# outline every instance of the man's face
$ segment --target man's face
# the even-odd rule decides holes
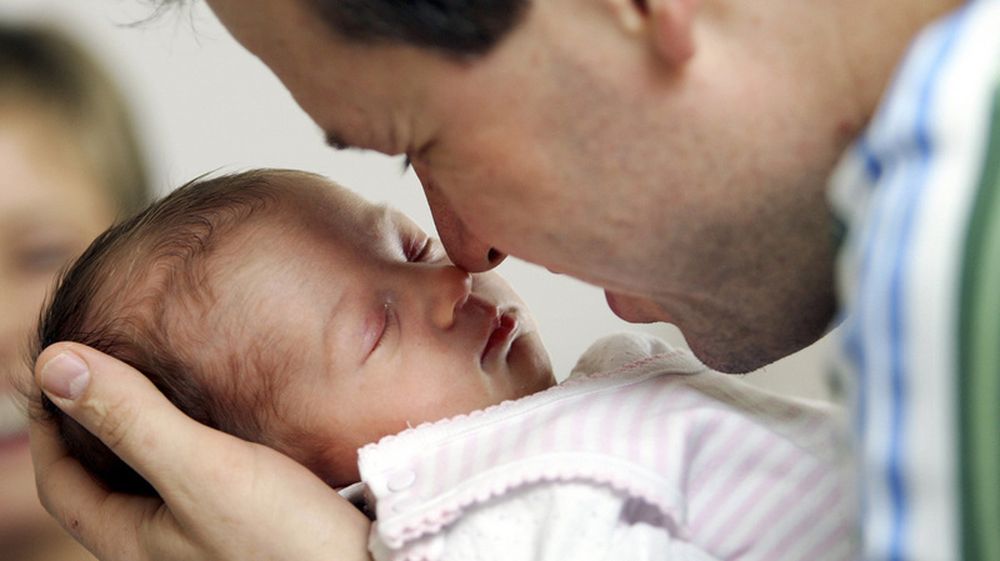
[[[496,263],[498,250],[608,289],[616,312],[633,321],[653,315],[677,324],[700,359],[723,370],[748,370],[795,350],[816,338],[827,325],[832,307],[828,225],[822,190],[823,178],[844,144],[835,95],[796,74],[800,65],[787,54],[750,43],[729,45],[697,27],[698,53],[684,68],[669,67],[608,20],[604,2],[533,2],[524,22],[485,57],[461,62],[427,51],[400,45],[357,45],[338,38],[300,2],[209,0],[222,22],[278,75],[307,113],[337,142],[391,154],[408,153],[423,184],[442,239],[453,262],[469,271],[483,271]],[[653,308],[634,297],[656,300]]]
[[[343,484],[356,480],[356,448],[412,426],[460,414],[533,393],[555,384],[549,361],[528,311],[517,296],[496,273],[469,274],[453,266],[438,243],[398,211],[371,204],[333,184],[305,174],[292,174],[274,180],[285,184],[280,203],[286,215],[240,234],[235,270],[227,273],[225,293],[233,309],[252,307],[252,321],[245,322],[259,333],[273,333],[290,348],[278,352],[295,357],[293,373],[284,378],[278,393],[279,422],[328,445],[332,484]]]

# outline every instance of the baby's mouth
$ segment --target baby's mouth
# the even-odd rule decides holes
[[[17,438],[26,433],[28,426],[28,420],[23,407],[18,402],[13,394],[0,394],[0,441]]]
[[[492,330],[486,340],[481,356],[481,361],[486,360],[489,355],[495,351],[509,346],[514,335],[518,329],[519,324],[517,319],[513,313],[509,312],[504,312],[498,316]]]

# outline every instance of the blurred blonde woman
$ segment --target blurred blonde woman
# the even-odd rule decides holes
[[[77,44],[57,31],[35,27],[13,27],[0,23],[0,557],[14,561],[71,561],[92,559],[41,509],[36,496],[23,409],[19,407],[15,381],[29,373],[23,357],[28,332],[33,328],[45,295],[60,268],[117,218],[143,206],[151,195],[141,153],[123,96],[107,75]]]

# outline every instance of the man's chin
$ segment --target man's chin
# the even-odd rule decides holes
[[[691,350],[698,360],[711,370],[728,374],[746,374],[770,364],[774,360],[768,360],[758,356],[749,356],[742,354],[738,356],[731,352],[717,352],[700,348],[692,344]]]
[[[648,323],[661,322],[674,323],[682,332],[693,354],[708,368],[724,373],[741,374],[752,372],[770,364],[800,349],[813,340],[803,343],[793,340],[785,341],[785,345],[776,345],[757,327],[740,329],[735,317],[722,317],[707,324],[702,321],[700,330],[696,325],[675,323],[663,305],[651,300],[605,290],[605,297],[610,308],[619,318],[632,323]]]
[[[706,366],[715,371],[730,374],[745,374],[758,370],[802,349],[806,344],[793,341],[783,341],[779,344],[760,333],[731,332],[726,334],[723,329],[717,332],[684,334],[689,347],[694,355]]]

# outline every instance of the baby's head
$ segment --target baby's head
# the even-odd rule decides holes
[[[357,480],[356,448],[407,427],[463,413],[535,392],[554,383],[546,354],[524,304],[495,273],[470,275],[451,265],[439,244],[398,211],[372,204],[318,176],[292,171],[263,170],[194,181],[100,236],[66,273],[42,316],[34,355],[56,341],[77,341],[113,355],[141,371],[180,409],[204,424],[284,452],[337,487]],[[113,490],[150,493],[151,487],[86,431],[43,398],[43,409],[55,418],[70,453]]]

